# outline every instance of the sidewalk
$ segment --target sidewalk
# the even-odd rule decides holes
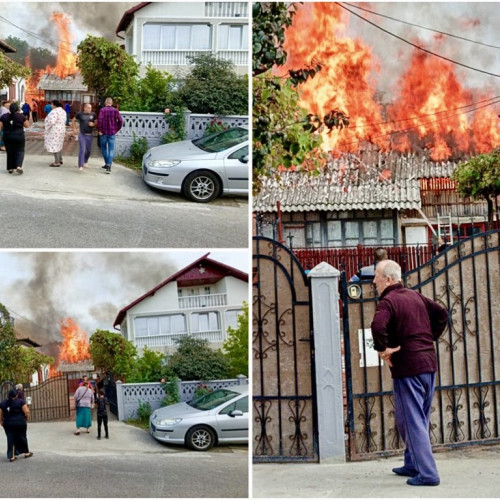
[[[402,457],[394,457],[362,462],[352,462],[337,464],[253,464],[253,498],[296,497],[369,498],[498,498],[500,479],[500,445],[462,448],[434,454],[441,478],[440,487],[414,487],[406,485],[406,478],[400,477],[391,472],[392,468],[402,465]]]

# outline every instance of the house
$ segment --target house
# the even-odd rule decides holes
[[[25,94],[26,82],[24,78],[15,78],[9,87],[0,88],[0,102],[4,100],[13,100],[21,102],[24,102]],[[18,52],[16,49],[0,39],[0,51],[5,54]]]
[[[124,47],[127,53],[135,57],[136,62],[140,64],[143,73],[149,62],[158,70],[181,76],[189,71],[189,56],[194,56],[212,53],[223,59],[231,61],[235,66],[235,70],[239,75],[248,74],[249,52],[249,31],[248,2],[215,2],[143,2],[126,11],[116,29],[116,35],[124,40]]]
[[[457,164],[451,161],[435,163],[423,156],[365,151],[358,156],[350,155],[330,159],[324,171],[317,175],[311,175],[306,172],[294,171],[285,171],[279,181],[271,177],[263,179],[262,188],[254,200],[259,235],[272,236],[278,229],[279,239],[291,241],[294,248],[325,248],[366,246],[425,245],[437,240],[438,235],[449,242],[483,229],[487,218],[487,207],[485,202],[459,197],[454,184],[450,178]]]
[[[123,336],[137,347],[139,352],[145,347],[165,353],[172,353],[176,347],[176,340],[188,335],[197,338],[206,339],[213,348],[220,348],[227,337],[227,328],[237,326],[237,317],[244,301],[248,301],[248,274],[209,258],[206,254],[171,276],[119,311],[113,325]]]

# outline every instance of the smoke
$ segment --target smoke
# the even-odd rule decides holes
[[[171,261],[166,253],[156,252],[133,253],[129,252],[82,253],[64,252],[38,252],[36,253],[20,253],[17,257],[25,270],[24,275],[3,291],[7,304],[22,304],[15,307],[15,325],[18,336],[28,337],[43,345],[61,341],[60,326],[59,321],[71,316],[90,336],[97,328],[111,330],[115,318],[119,310],[176,272],[180,266]],[[54,349],[50,348],[50,354],[54,356]]]

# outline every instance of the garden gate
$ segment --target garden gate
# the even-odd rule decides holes
[[[480,234],[451,246],[425,264],[403,276],[405,286],[417,290],[446,307],[450,313],[449,325],[437,343],[439,369],[436,381],[436,392],[431,412],[430,438],[434,447],[439,448],[500,442],[499,425],[500,403],[500,308],[497,301],[500,296],[500,230]],[[349,456],[351,460],[363,459],[402,452],[403,444],[396,429],[392,392],[392,382],[388,367],[382,365],[373,347],[370,328],[377,301],[374,286],[368,282],[360,284],[360,288],[348,283],[344,272],[341,283],[342,292],[349,441]]]
[[[314,373],[314,352],[311,316],[310,290],[307,277],[295,256],[279,242],[263,237],[255,237],[253,241],[253,374],[254,462],[283,461],[318,461],[318,452]]]
[[[70,417],[70,404],[67,374],[52,377],[45,381],[35,386],[23,389],[30,411],[30,421],[35,422],[54,420],[65,419]]]

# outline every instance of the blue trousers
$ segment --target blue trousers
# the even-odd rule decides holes
[[[429,434],[430,411],[435,388],[435,373],[427,373],[416,376],[398,378],[394,378],[394,398],[395,414],[398,430],[405,444],[404,467],[418,472],[418,478],[424,482],[434,482],[440,479],[432,452]]]
[[[100,135],[100,145],[105,164],[110,167],[112,163],[114,157],[115,135]]]

